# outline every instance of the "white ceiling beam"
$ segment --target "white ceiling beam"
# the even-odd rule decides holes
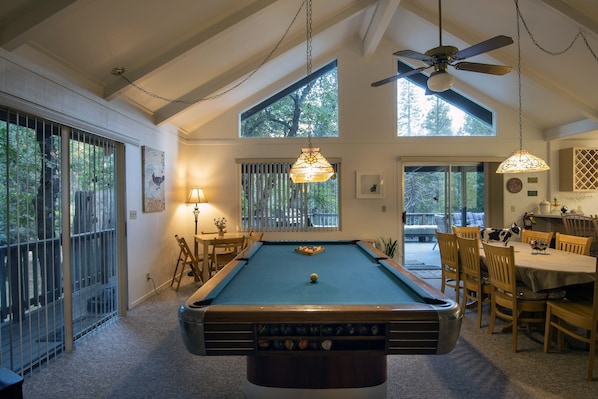
[[[541,0],[545,3],[559,12],[566,17],[570,19],[575,23],[588,30],[598,35],[598,22],[584,14],[578,10],[572,7],[561,0]]]
[[[18,15],[12,15],[10,21],[5,22],[4,26],[0,26],[0,46],[9,51],[13,51],[30,40],[36,27],[41,24],[47,24],[56,19],[57,14],[77,1],[75,0],[54,0],[50,1],[41,1],[31,3],[29,8],[21,9]]]
[[[158,109],[154,114],[154,122],[158,125],[164,124],[177,115],[195,104],[185,103],[185,99],[200,99],[205,98],[233,84],[237,81],[255,70],[263,61],[267,54],[264,53],[252,58],[251,60],[223,73],[214,79],[202,85],[179,97],[176,102],[172,102]],[[372,4],[375,0],[360,0],[349,7],[338,13],[331,18],[313,27],[313,37],[323,32],[346,19],[350,18]],[[279,55],[291,50],[304,43],[306,39],[303,33],[293,38],[286,41],[279,49]]]
[[[363,56],[367,58],[373,54],[378,46],[393,16],[401,1],[402,0],[378,0],[378,2],[374,14],[371,19],[363,41]]]
[[[249,17],[259,12],[277,1],[278,0],[259,0],[216,24],[201,32],[182,43],[157,56],[148,62],[136,69],[132,70],[126,70],[126,77],[131,81],[137,81],[145,77],[158,70],[167,64],[175,60],[194,48],[220,34]],[[106,85],[104,93],[104,98],[108,100],[112,99],[123,89],[129,84],[123,78],[116,78]],[[114,65],[115,68],[122,66]]]
[[[570,138],[577,135],[582,134],[588,133],[595,132],[598,139],[598,122],[587,119],[584,120],[567,124],[553,128],[547,129],[542,133],[544,133],[544,137],[547,141]]]

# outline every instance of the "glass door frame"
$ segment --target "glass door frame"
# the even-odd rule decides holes
[[[466,203],[467,197],[467,185],[462,183],[459,203],[455,205],[453,195],[451,195],[451,188],[453,185],[453,168],[460,167],[473,167],[477,170],[481,165],[484,178],[484,198],[483,209],[485,210],[487,206],[487,187],[486,178],[488,169],[483,160],[463,159],[454,159],[448,160],[440,158],[436,159],[429,157],[425,161],[419,160],[405,160],[401,159],[399,163],[400,180],[399,207],[401,216],[401,222],[398,229],[400,245],[402,249],[399,255],[399,262],[405,265],[406,253],[406,239],[405,228],[407,220],[405,189],[405,170],[410,167],[438,167],[440,172],[442,172],[442,168],[446,168],[444,172],[446,176],[443,187],[444,191],[442,198],[446,199],[443,204],[439,206],[439,214],[442,213],[445,221],[448,221],[446,227],[449,228],[452,224],[452,219],[453,207],[457,205],[459,209],[454,211],[467,215],[467,210]],[[465,173],[461,173],[462,179],[465,179]],[[461,219],[465,222],[466,218]]]

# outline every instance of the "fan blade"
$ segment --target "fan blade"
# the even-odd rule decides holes
[[[499,75],[503,75],[510,72],[513,68],[509,66],[498,65],[486,64],[467,62],[460,62],[454,65],[455,69],[460,70],[482,73],[488,74]]]
[[[370,85],[373,87],[377,87],[385,84],[399,79],[405,77],[416,74],[428,68],[430,68],[426,66],[424,66],[404,73],[389,77],[385,79],[375,82]]]
[[[395,56],[403,57],[422,61],[427,62],[433,62],[434,58],[425,54],[421,53],[411,50],[401,50],[394,53]]]
[[[513,43],[512,38],[504,35],[497,36],[457,52],[452,58],[455,60],[460,60],[497,49],[509,45]]]

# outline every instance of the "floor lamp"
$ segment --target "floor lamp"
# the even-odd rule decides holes
[[[193,210],[195,226],[194,234],[197,235],[198,233],[198,217],[200,212],[199,209],[199,204],[208,202],[206,198],[202,188],[196,188],[191,189],[189,196],[186,202],[190,204],[194,202],[195,206]],[[197,258],[198,252],[198,246],[197,242],[194,237],[194,245],[195,255]]]

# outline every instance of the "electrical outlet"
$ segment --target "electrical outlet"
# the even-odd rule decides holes
[[[148,273],[150,272],[146,273],[146,281],[150,280],[150,273]]]

